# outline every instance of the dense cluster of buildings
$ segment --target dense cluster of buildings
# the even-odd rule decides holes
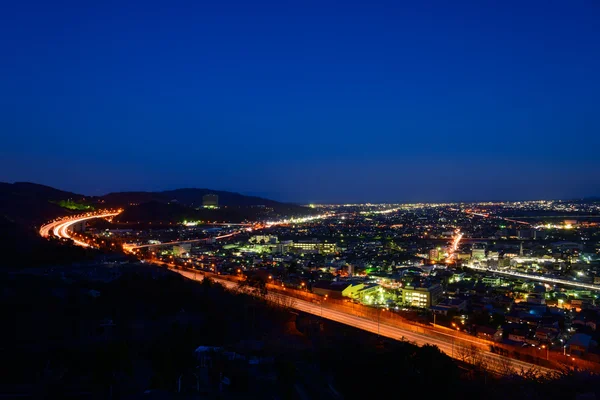
[[[516,345],[570,346],[590,351],[600,339],[600,332],[596,333],[597,311],[600,307],[597,289],[545,281],[540,278],[592,285],[600,282],[600,230],[595,218],[550,218],[548,212],[600,213],[593,205],[566,205],[560,202],[522,202],[473,204],[361,205],[322,206],[328,218],[270,225],[262,229],[241,231],[237,226],[180,226],[152,232],[117,232],[113,235],[148,247],[141,250],[146,256],[183,263],[188,267],[208,270],[222,274],[261,274],[288,287],[302,289],[333,299],[345,299],[372,307],[383,307],[400,313],[408,311],[431,318],[435,315],[438,324],[458,327],[466,332]],[[587,345],[573,345],[573,337]],[[176,240],[189,242],[164,245]],[[217,241],[213,238],[223,236],[229,239]]]

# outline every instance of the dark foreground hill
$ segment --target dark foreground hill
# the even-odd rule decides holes
[[[417,347],[409,343],[384,338],[315,316],[299,313],[239,292],[230,292],[208,279],[200,283],[185,279],[161,267],[137,264],[114,265],[110,264],[52,271],[47,274],[0,274],[0,307],[7,329],[0,330],[0,358],[0,391],[6,398],[97,399],[175,398],[180,399],[269,399],[362,400],[396,392],[419,393],[426,399],[496,400],[547,399],[593,399],[600,395],[599,377],[577,372],[567,372],[550,379],[537,379],[531,375],[500,378],[487,374],[481,369],[454,362],[434,346]]]
[[[40,237],[36,229],[19,224],[0,215],[0,254],[2,254],[2,259],[0,262],[0,270],[46,265],[53,265],[68,264],[90,259],[97,255],[96,251],[76,246],[71,246],[57,239],[49,240]]]

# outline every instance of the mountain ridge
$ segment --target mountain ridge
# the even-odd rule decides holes
[[[142,201],[133,201],[137,203],[144,201],[165,201],[167,202],[177,200],[178,202],[192,206],[202,206],[202,196],[209,194],[216,194],[219,198],[219,205],[228,206],[255,206],[262,205],[266,206],[287,204],[286,205],[298,206],[298,204],[282,202],[261,197],[245,195],[238,192],[219,190],[214,190],[207,188],[181,188],[177,189],[160,191],[150,191],[112,192],[99,197],[103,199],[109,204],[114,201],[119,202],[118,199],[127,197]]]
[[[269,211],[281,215],[294,215],[310,213],[310,209],[291,203],[286,203],[255,196],[247,196],[237,192],[214,190],[207,188],[184,188],[161,191],[135,191],[113,192],[98,196],[90,196],[62,190],[50,186],[29,182],[16,182],[12,183],[0,182],[0,215],[10,221],[14,221],[21,225],[36,226],[52,219],[81,211],[75,207],[79,205],[92,208],[123,208],[127,210],[140,204],[153,202],[165,204],[177,203],[191,209],[202,209],[202,197],[207,194],[215,194],[219,197],[218,201],[220,206],[236,208],[236,216],[243,218],[244,214],[256,216],[256,212],[248,210],[253,207],[264,207],[265,211]],[[153,207],[143,207],[142,210],[151,210],[163,212],[161,208]],[[230,212],[214,212],[217,216],[235,215]],[[142,217],[144,213],[134,212],[129,214]],[[146,216],[150,219],[155,217],[151,215]],[[186,214],[185,212],[181,209],[181,214]],[[174,217],[170,211],[169,216]]]

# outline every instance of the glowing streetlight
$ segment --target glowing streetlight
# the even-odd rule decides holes
[[[323,299],[320,303],[321,303],[321,319],[323,315],[323,302],[327,300],[328,296],[328,294],[325,294],[324,298]]]
[[[543,345],[541,347],[542,349],[546,349],[546,360],[550,359],[549,358],[549,346]]]

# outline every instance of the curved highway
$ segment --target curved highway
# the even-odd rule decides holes
[[[91,219],[100,218],[109,218],[117,215],[121,212],[105,212],[107,213],[91,214],[87,214],[83,216],[68,217],[52,222],[41,227],[39,232],[42,237],[48,237],[52,235],[59,238],[70,239],[77,245],[85,247],[90,247],[87,243],[74,239],[71,235],[70,229],[73,225],[84,222]]]

